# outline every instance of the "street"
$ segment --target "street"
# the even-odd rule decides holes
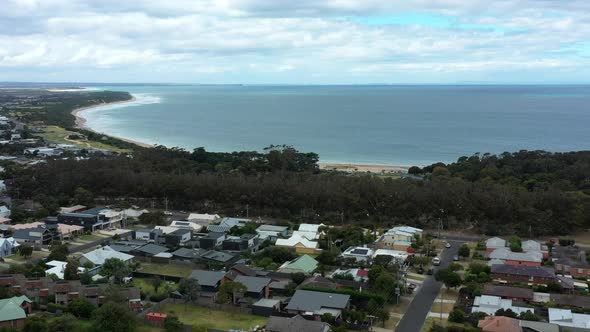
[[[418,292],[418,293],[408,307],[405,314],[396,327],[395,331],[400,332],[420,332],[430,310],[441,288],[442,284],[436,281],[433,276],[427,276]],[[453,256],[458,254],[458,248],[466,241],[458,240],[449,240],[447,241],[452,244],[452,248],[445,248],[441,255],[441,264],[439,267],[435,267],[435,271],[440,268],[444,268],[453,262]]]

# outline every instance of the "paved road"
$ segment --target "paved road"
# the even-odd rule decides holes
[[[433,276],[427,276],[415,297],[408,307],[404,316],[398,324],[395,330],[397,332],[420,332],[428,314],[431,310],[432,305],[438,294],[442,284],[436,281]],[[454,255],[457,255],[458,249],[464,241],[459,240],[447,239],[452,244],[451,248],[443,250],[441,257],[441,264],[439,268],[447,267],[452,261]]]

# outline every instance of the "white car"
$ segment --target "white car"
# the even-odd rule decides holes
[[[447,242],[445,245],[445,248],[451,248],[451,244]]]
[[[435,256],[432,260],[432,264],[436,266],[439,266],[440,264],[440,258],[436,257]]]

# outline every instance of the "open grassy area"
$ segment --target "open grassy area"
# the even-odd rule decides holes
[[[96,234],[86,234],[78,237],[77,238],[77,239],[90,242],[100,240],[105,238],[108,236],[103,236]]]
[[[438,302],[434,302],[431,309],[431,312],[440,313],[442,309],[443,314],[444,313],[450,313],[452,310],[454,306],[454,303],[442,303],[442,307],[441,309],[441,304],[439,300]]]
[[[31,257],[26,258],[18,254],[14,254],[10,256],[4,257],[7,263],[13,262],[18,263],[23,263],[28,262],[33,260],[47,257],[50,254],[47,252],[37,251],[33,251]]]
[[[225,330],[234,330],[239,329],[248,330],[256,326],[262,326],[266,324],[267,318],[259,316],[215,310],[196,306],[186,306],[183,304],[167,304],[157,311],[177,316],[182,323],[197,326],[203,326],[209,328]]]
[[[39,134],[39,136],[51,141],[59,143],[75,145],[84,148],[92,148],[108,150],[118,152],[129,152],[129,150],[119,148],[106,144],[100,142],[87,140],[88,139],[73,140],[66,138],[70,135],[80,135],[79,133],[67,130],[61,127],[55,126],[42,126],[43,133]]]
[[[131,285],[140,289],[143,293],[151,295],[157,294],[158,295],[167,295],[167,288],[172,291],[177,290],[178,288],[178,284],[174,282],[168,281],[162,281],[156,293],[152,278],[140,278],[134,277]],[[168,287],[165,286],[168,285]]]
[[[192,271],[192,267],[187,265],[166,264],[148,263],[142,263],[139,272],[157,275],[170,276],[175,277],[179,277],[183,278],[188,276]]]

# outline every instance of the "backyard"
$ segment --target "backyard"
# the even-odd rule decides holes
[[[248,330],[256,326],[262,326],[266,324],[267,318],[243,313],[235,313],[224,311],[216,310],[190,305],[186,306],[183,304],[166,304],[157,311],[160,312],[177,316],[181,322],[189,325],[224,330]]]

